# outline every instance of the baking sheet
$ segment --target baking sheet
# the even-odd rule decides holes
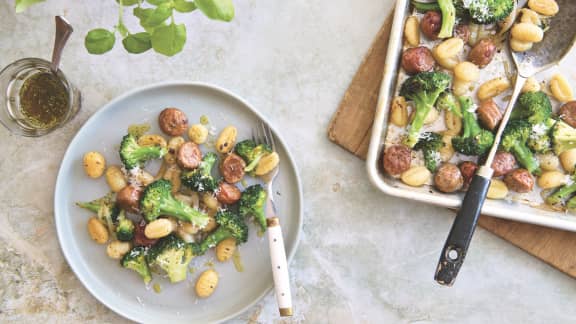
[[[404,78],[399,74],[399,62],[403,48],[403,31],[405,18],[412,14],[408,0],[397,0],[385,67],[367,160],[367,167],[370,178],[377,188],[390,195],[421,201],[441,206],[456,208],[460,205],[464,193],[452,194],[445,194],[437,191],[431,186],[426,185],[418,188],[407,186],[398,180],[383,174],[380,168],[380,155],[384,146],[393,144],[397,142],[397,135],[402,133],[401,129],[388,125],[388,112],[392,98],[396,95],[398,86]],[[540,196],[540,189],[536,188],[531,194],[512,194],[505,200],[493,200],[487,199],[482,213],[502,218],[569,230],[576,231],[576,215],[568,213],[554,211],[542,207],[543,200]],[[537,75],[536,79],[547,84],[551,76],[560,72],[566,77],[572,85],[576,84],[576,51],[572,50],[559,65]],[[492,63],[482,71],[479,83],[501,75],[506,71],[513,72],[513,64],[509,63],[506,54],[502,53],[497,55]],[[510,95],[512,89],[495,98],[501,108],[505,108],[506,100]],[[553,105],[556,109],[560,104],[553,101]],[[458,161],[460,157],[454,157],[452,161]],[[428,130],[435,129],[433,124]],[[475,98],[475,90],[471,95]],[[442,124],[442,116],[438,122]],[[415,161],[416,165],[422,161]]]

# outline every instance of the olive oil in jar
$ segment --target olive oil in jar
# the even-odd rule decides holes
[[[26,79],[23,83],[19,93],[20,105],[19,110],[29,125],[36,128],[51,128],[59,124],[62,120],[66,118],[69,106],[69,97],[67,89],[60,79],[56,75],[49,72],[39,72]]]

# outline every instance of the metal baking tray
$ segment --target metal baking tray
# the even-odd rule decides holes
[[[447,194],[436,191],[432,185],[425,185],[421,187],[411,187],[404,184],[399,180],[384,174],[380,166],[382,150],[386,143],[386,138],[389,133],[388,117],[390,104],[395,95],[403,77],[400,72],[400,59],[404,48],[403,37],[404,23],[407,17],[412,14],[409,0],[397,0],[394,13],[384,71],[375,116],[367,159],[367,169],[371,182],[379,189],[389,195],[450,208],[459,208],[464,193]],[[495,200],[487,199],[482,210],[484,214],[506,219],[562,229],[576,232],[576,214],[554,211],[544,207],[538,189],[527,195],[512,195],[509,199],[501,200]],[[576,54],[573,50],[564,60],[561,65],[536,76],[538,81],[549,80],[551,75],[561,70],[573,85],[576,77]],[[496,76],[482,69],[480,82],[490,79]],[[509,93],[500,97],[500,106],[504,107],[503,103]]]

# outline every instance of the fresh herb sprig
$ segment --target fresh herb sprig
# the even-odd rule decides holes
[[[143,53],[151,49],[158,53],[168,56],[172,56],[182,51],[186,40],[186,28],[184,24],[176,24],[174,17],[174,12],[189,13],[198,9],[210,19],[228,22],[234,18],[234,8],[232,0],[197,0],[193,1],[181,0],[145,0],[146,4],[141,0],[117,0],[119,20],[112,30],[97,28],[88,32],[85,38],[85,46],[90,54],[103,54],[111,50],[115,46],[117,32],[122,38],[122,45],[129,53],[136,54]],[[145,31],[131,33],[123,22],[124,9],[128,7],[133,7],[132,12]]]

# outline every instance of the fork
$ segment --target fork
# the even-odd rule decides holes
[[[275,293],[280,315],[283,316],[291,316],[293,315],[288,268],[282,232],[279,219],[277,216],[274,199],[273,183],[279,172],[279,168],[277,165],[274,169],[264,176],[265,188],[267,195],[266,210],[268,238],[272,269],[275,288]],[[274,151],[276,151],[273,135],[271,130],[267,124],[261,122],[259,126],[252,130],[252,139],[258,144],[266,144]]]

